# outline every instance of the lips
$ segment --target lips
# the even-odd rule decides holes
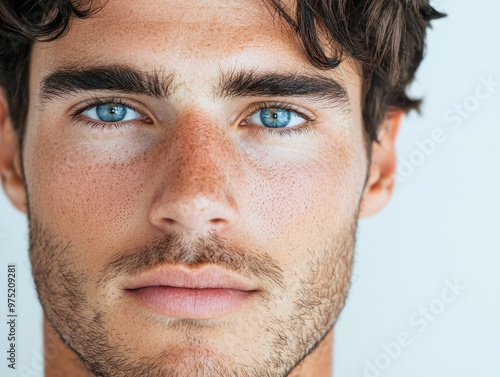
[[[167,265],[154,269],[143,274],[128,284],[125,289],[129,296],[146,307],[167,316],[177,318],[212,318],[231,313],[240,309],[251,301],[259,293],[259,287],[255,284],[241,276],[219,267],[212,265],[206,265],[200,268],[192,269],[182,265]]]

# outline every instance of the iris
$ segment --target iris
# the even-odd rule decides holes
[[[118,104],[108,103],[110,104],[104,104],[96,106],[96,112],[99,120],[106,122],[118,122],[122,121],[126,117],[128,109],[126,106]]]
[[[279,108],[269,108],[261,110],[260,118],[262,122],[266,127],[279,128],[287,126],[290,122],[292,116],[290,110]]]

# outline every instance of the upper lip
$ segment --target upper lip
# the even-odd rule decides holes
[[[194,269],[183,265],[174,265],[170,264],[155,268],[140,275],[124,287],[129,290],[157,286],[164,286],[197,289],[211,288],[226,289],[231,289],[243,291],[254,291],[259,290],[257,286],[248,280],[239,275],[217,266],[213,265],[205,265]]]

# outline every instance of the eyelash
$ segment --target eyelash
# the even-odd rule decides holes
[[[276,135],[281,137],[292,136],[299,134],[306,134],[312,131],[311,125],[314,123],[315,119],[309,116],[305,115],[292,104],[281,102],[262,102],[252,108],[249,115],[245,119],[254,114],[255,112],[270,108],[278,108],[290,111],[303,118],[306,122],[305,124],[298,127],[290,128],[275,128],[256,126],[251,128],[253,132],[265,132],[269,134]],[[110,103],[118,104],[129,108],[140,114],[142,113],[134,108],[136,107],[122,98],[109,97],[111,98],[95,98],[84,103],[82,107],[74,111],[71,115],[75,123],[79,122],[83,122],[92,129],[99,129],[103,131],[114,128],[119,129],[132,124],[130,122],[113,122],[103,123],[95,121],[78,119],[84,112],[94,107]]]

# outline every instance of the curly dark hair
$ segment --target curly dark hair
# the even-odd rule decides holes
[[[431,20],[443,17],[443,13],[437,11],[425,0],[296,0],[295,10],[291,11],[279,0],[264,0],[269,2],[283,19],[289,24],[302,40],[304,50],[310,62],[317,68],[330,69],[338,66],[344,56],[349,56],[361,63],[363,82],[363,116],[365,132],[369,141],[377,141],[377,131],[387,111],[394,109],[411,110],[419,107],[421,101],[409,98],[406,92],[408,86],[414,79],[415,73],[423,58],[426,32]],[[34,41],[46,42],[57,39],[66,32],[71,18],[87,18],[100,9],[90,0],[0,0],[0,86],[5,88],[11,118],[18,136],[19,145],[22,151],[28,105],[28,80],[30,52]],[[328,39],[328,44],[337,47],[329,57],[325,50],[324,34]]]

